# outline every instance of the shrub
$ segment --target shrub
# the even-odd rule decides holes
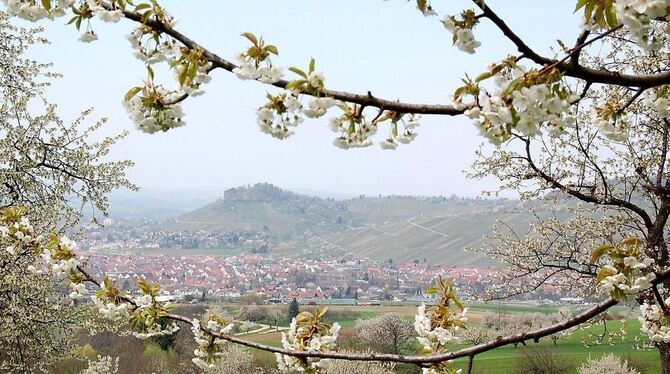
[[[583,365],[578,368],[578,374],[598,374],[602,373],[615,374],[641,374],[637,370],[629,366],[628,362],[612,354],[607,354],[598,359],[593,359],[589,358]]]
[[[519,374],[558,374],[569,373],[570,365],[565,362],[565,360],[556,355],[552,349],[542,346],[537,347],[527,348],[519,350],[516,363],[516,372]]]

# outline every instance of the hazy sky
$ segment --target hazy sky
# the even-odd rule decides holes
[[[133,159],[137,165],[128,174],[140,186],[166,189],[228,187],[264,181],[283,186],[356,194],[407,194],[476,196],[482,189],[494,187],[496,182],[467,180],[462,171],[470,166],[476,148],[482,141],[467,118],[424,116],[416,142],[393,151],[384,151],[377,145],[364,149],[341,150],[331,144],[336,135],[326,127],[328,117],[305,121],[291,138],[280,141],[260,132],[255,121],[255,109],[263,103],[266,86],[256,82],[242,81],[225,71],[215,71],[205,95],[187,100],[184,105],[187,125],[169,132],[151,135],[137,131],[122,107],[122,97],[130,87],[140,84],[145,75],[143,64],[132,56],[132,50],[125,36],[135,25],[127,20],[113,25],[96,22],[92,26],[101,39],[90,44],[79,43],[75,27],[64,25],[66,18],[42,24],[52,45],[36,48],[34,53],[41,61],[53,61],[56,70],[64,75],[48,92],[50,98],[59,105],[62,118],[69,119],[86,107],[95,106],[95,115],[110,118],[105,134],[130,129],[130,136],[113,150],[113,157]],[[482,46],[474,57],[451,47],[451,36],[436,17],[424,17],[405,0],[266,1],[191,1],[161,0],[162,4],[179,19],[177,29],[223,57],[230,59],[248,45],[239,33],[249,30],[279,47],[280,57],[274,61],[282,66],[305,66],[311,56],[317,60],[317,69],[325,73],[327,88],[363,93],[370,89],[375,96],[412,102],[446,103],[465,71],[475,76],[490,62],[503,58],[512,50],[508,41],[485,20],[474,31]],[[572,14],[573,1],[488,1],[528,43],[546,54],[559,37],[571,44],[578,31],[578,18]],[[470,1],[432,1],[441,15],[471,6]],[[388,130],[383,127],[377,135],[383,137]]]

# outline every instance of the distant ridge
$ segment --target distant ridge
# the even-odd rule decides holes
[[[275,252],[291,255],[343,255],[348,254],[402,262],[421,261],[444,264],[489,266],[496,264],[480,253],[465,251],[465,247],[478,248],[497,221],[502,221],[520,232],[525,231],[531,218],[529,212],[534,209],[544,209],[544,204],[504,199],[479,199],[451,197],[422,197],[402,196],[368,197],[362,196],[345,200],[325,199],[287,191],[265,182],[226,190],[222,198],[203,207],[182,215],[168,223],[168,228],[175,230],[238,231],[265,232],[272,242]],[[553,206],[556,211],[566,211],[559,204]],[[537,214],[544,215],[550,212],[539,210]]]

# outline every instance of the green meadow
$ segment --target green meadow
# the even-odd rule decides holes
[[[589,358],[597,358],[605,354],[612,353],[628,360],[642,370],[643,374],[660,373],[660,358],[657,350],[641,350],[636,348],[635,337],[643,338],[639,333],[640,323],[634,318],[628,318],[623,325],[621,320],[614,320],[578,329],[568,336],[558,340],[556,346],[550,338],[541,339],[539,343],[528,341],[525,346],[519,344],[516,348],[512,345],[502,347],[476,356],[473,366],[473,373],[484,374],[493,374],[514,373],[516,365],[524,351],[544,347],[557,356],[558,360],[570,367],[569,373],[577,373],[577,368]],[[371,318],[376,315],[393,311],[412,319],[414,306],[390,306],[372,307],[341,307],[333,308],[333,321],[337,320],[342,326],[341,339],[346,339],[354,334],[355,323],[359,319]],[[513,304],[502,304],[500,308],[502,313],[535,312],[552,313],[558,310],[559,306],[536,306]],[[472,323],[477,323],[482,314],[488,311],[498,312],[498,304],[472,304]],[[257,342],[280,347],[280,333],[270,333],[246,337]],[[273,359],[272,355],[265,352],[255,351],[254,355],[261,361],[269,362]],[[455,368],[462,368],[466,373],[467,359],[458,359],[453,362]],[[397,373],[414,373],[413,367],[401,366],[397,368]],[[454,351],[468,346],[462,344],[453,346]],[[616,308],[622,312],[628,309]],[[602,337],[600,344],[596,342]],[[640,341],[647,342],[646,338]]]

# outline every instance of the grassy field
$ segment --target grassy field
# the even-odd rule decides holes
[[[635,350],[634,343],[635,336],[639,336],[639,322],[635,320],[627,320],[626,333],[626,341],[618,341],[615,345],[603,344],[586,347],[582,342],[583,337],[593,342],[593,337],[589,339],[589,334],[602,334],[603,329],[601,325],[578,331],[569,337],[558,341],[558,345],[553,346],[551,340],[547,339],[538,344],[549,347],[567,363],[572,366],[571,373],[576,373],[576,368],[590,357],[596,358],[608,353],[612,353],[618,356],[631,359],[635,362],[642,362],[648,365],[644,373],[660,373],[660,364],[659,353],[655,350],[645,351]],[[499,348],[476,357],[473,368],[475,373],[493,374],[498,373],[513,373],[520,351],[527,349],[533,349],[537,344],[529,342],[527,347],[520,346],[516,348],[509,346]],[[611,331],[617,331],[621,326],[621,321],[610,321],[607,328]],[[466,368],[466,359],[455,360],[455,367]]]
[[[615,345],[609,345],[606,340],[603,344],[594,345],[597,336],[602,335],[605,330],[601,324],[577,331],[568,337],[559,340],[556,347],[548,337],[537,343],[527,342],[527,346],[505,346],[477,356],[474,362],[473,372],[481,374],[493,374],[514,373],[516,364],[523,350],[533,349],[539,345],[548,347],[551,351],[560,356],[560,360],[571,366],[570,373],[577,373],[576,369],[590,357],[596,358],[608,353],[612,353],[645,366],[644,374],[660,372],[660,362],[657,350],[641,351],[634,348],[635,337],[639,335],[639,322],[635,319],[628,319],[624,325],[625,339],[617,338]],[[413,318],[416,308],[412,305],[385,305],[381,306],[331,306],[328,311],[343,327],[341,334],[342,338],[353,335],[356,320],[370,318],[383,313],[394,312],[400,313],[409,319]],[[501,312],[535,312],[552,313],[558,310],[558,306],[539,306],[516,304],[502,304]],[[473,304],[468,315],[471,323],[477,323],[485,312],[498,310],[498,304]],[[274,346],[280,346],[281,333],[269,333],[246,337],[250,340]],[[610,333],[622,329],[621,321],[608,321],[606,330]],[[467,359],[459,359],[454,362],[455,367],[466,369]],[[272,356],[264,352],[253,352],[256,356],[270,361]],[[453,349],[465,348],[467,345],[455,345]],[[584,339],[592,344],[586,348]]]

